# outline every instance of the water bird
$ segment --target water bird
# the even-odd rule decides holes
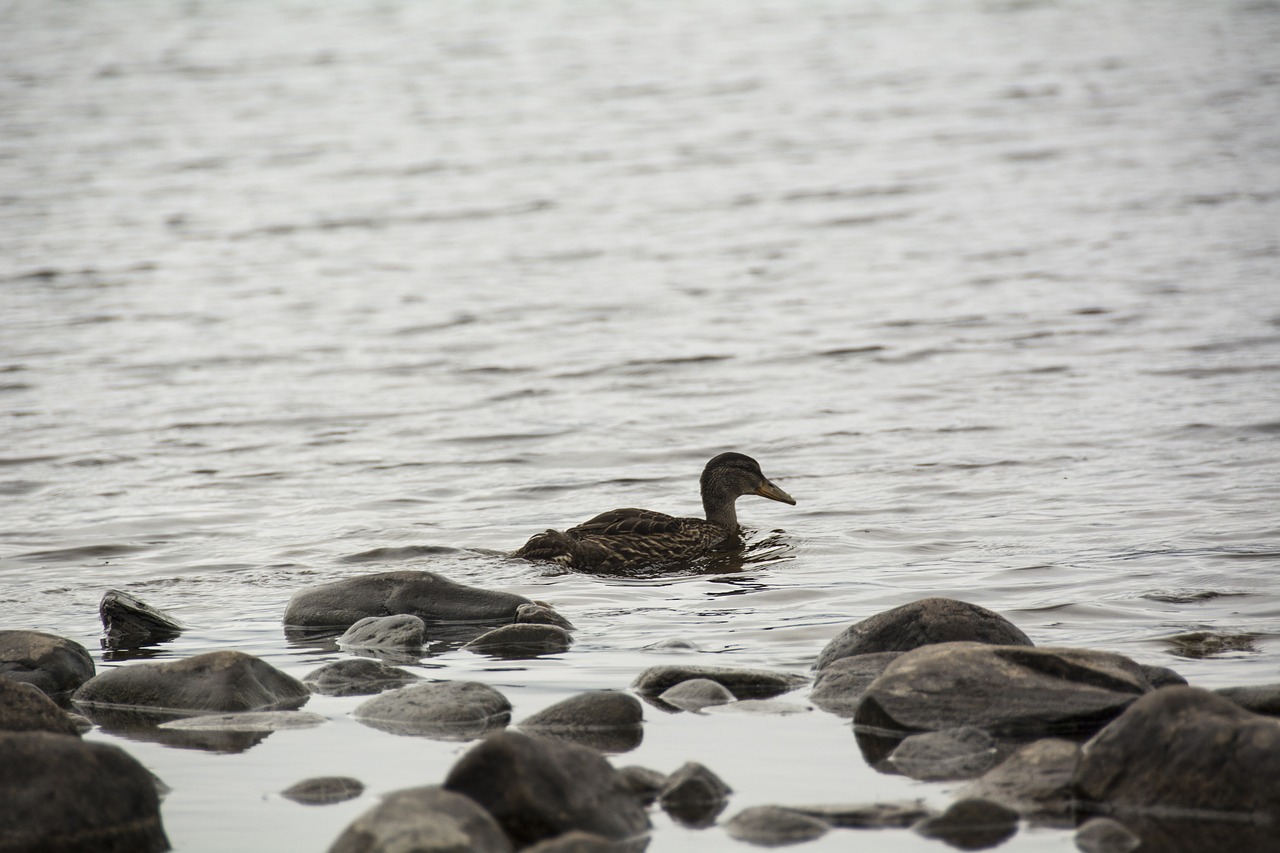
[[[614,570],[695,559],[737,540],[740,534],[735,505],[738,497],[753,494],[792,505],[797,503],[790,495],[766,478],[756,460],[741,453],[727,452],[716,456],[707,463],[700,477],[700,490],[706,518],[680,517],[645,509],[625,508],[608,511],[565,531],[549,530],[534,536],[516,552],[515,556],[536,561],[548,561],[579,570]]]

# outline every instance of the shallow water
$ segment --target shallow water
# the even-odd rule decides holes
[[[1269,2],[573,2],[71,3],[0,2],[0,414],[0,625],[58,632],[91,647],[103,669],[96,604],[107,587],[124,588],[192,626],[158,657],[241,648],[299,676],[341,653],[285,641],[279,617],[295,589],[371,571],[415,567],[552,602],[579,626],[568,654],[513,665],[446,648],[422,661],[420,673],[495,684],[523,717],[581,689],[625,688],[644,666],[678,660],[806,671],[825,642],[850,622],[925,595],[954,595],[1004,613],[1039,643],[1098,647],[1174,668],[1203,687],[1276,681],[1280,654],[1280,286],[1279,5]],[[314,697],[307,707],[330,718],[320,729],[279,732],[232,756],[171,748],[96,731],[88,737],[120,743],[172,787],[164,823],[178,851],[322,849],[382,792],[437,781],[467,745],[384,735],[347,716],[359,700]],[[700,759],[736,789],[726,817],[744,806],[923,797],[941,806],[956,787],[878,775],[863,764],[846,721],[817,711],[783,717],[665,714],[648,708],[644,744],[613,761],[665,770]],[[701,464],[724,448],[751,453],[799,505],[742,499],[739,517],[772,543],[711,574],[629,580],[565,574],[501,556],[535,532],[623,505],[694,514]],[[369,787],[360,800],[321,808],[296,805],[275,793],[309,775],[353,774]],[[719,830],[686,831],[657,813],[651,851],[745,849]],[[1002,850],[1073,850],[1070,832],[1023,828]],[[878,832],[877,850],[941,849],[907,832]],[[1198,631],[1245,637],[1215,650],[1170,639]],[[837,830],[805,850],[840,850],[859,837]],[[698,652],[645,651],[668,637],[692,641]]]

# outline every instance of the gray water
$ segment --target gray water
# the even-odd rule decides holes
[[[550,601],[579,626],[568,654],[512,664],[442,647],[413,668],[423,675],[489,682],[513,700],[516,720],[582,689],[625,688],[643,667],[672,661],[806,671],[825,641],[854,620],[927,595],[955,596],[1005,613],[1038,643],[1104,648],[1173,668],[1206,687],[1280,681],[1280,284],[1280,4],[1273,2],[1015,2],[521,2],[171,3],[0,1],[0,626],[51,631],[88,645],[101,669],[119,665],[99,648],[96,603],[107,587],[131,592],[192,626],[158,658],[241,648],[299,676],[342,653],[286,642],[279,619],[294,590],[367,572],[410,567]],[[439,781],[466,745],[377,733],[348,717],[359,700],[316,697],[307,706],[331,719],[316,730],[279,732],[241,754],[211,754],[91,731],[88,738],[121,744],[171,786],[163,818],[178,851],[321,850],[382,792]],[[736,789],[730,807],[921,798],[941,807],[957,787],[876,774],[863,763],[847,722],[816,710],[787,716],[669,715],[648,708],[644,744],[613,761],[667,770],[701,760]],[[614,579],[562,573],[503,556],[531,535],[621,505],[695,514],[700,466],[725,448],[752,454],[798,506],[743,498],[738,511],[755,544],[739,563],[675,577]],[[302,807],[275,793],[308,775],[355,775],[369,787],[357,801]],[[657,812],[651,851],[746,849],[719,830],[688,831]],[[834,833],[804,849],[941,850],[908,832]],[[1070,832],[1024,827],[1007,851],[1072,850]],[[695,653],[644,649],[670,637],[695,643]],[[1222,635],[1211,647],[1170,639],[1196,631]]]

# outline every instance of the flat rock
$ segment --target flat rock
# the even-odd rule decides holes
[[[43,691],[31,684],[0,678],[0,731],[14,732],[25,731],[38,731],[79,737],[81,731],[78,725],[55,703]]]
[[[306,702],[310,695],[305,685],[256,657],[238,651],[218,651],[174,661],[132,664],[103,672],[83,684],[73,696],[73,701],[92,718],[92,708],[135,707],[181,712],[232,712],[297,708]]]
[[[1000,735],[1040,734],[1094,731],[1151,689],[1138,665],[1124,656],[1094,650],[990,645],[967,641],[923,646],[899,657],[868,687],[853,719],[856,725],[887,729],[930,730],[975,726]]]
[[[800,843],[817,839],[829,831],[830,825],[817,817],[785,807],[768,805],[747,808],[737,813],[724,824],[725,831],[732,837],[740,841],[761,846],[773,847]]]
[[[1081,757],[1081,750],[1078,744],[1063,739],[1047,738],[1025,745],[1004,761],[960,792],[962,797],[989,800],[1011,808],[1028,817],[1068,817],[1073,811],[1072,783]]]
[[[720,705],[736,701],[734,694],[719,682],[705,678],[693,678],[679,683],[663,691],[658,697],[663,702],[685,711],[696,712],[713,705]]]
[[[329,853],[468,853],[512,853],[512,845],[492,816],[470,798],[434,786],[427,786],[396,791],[386,796],[381,803],[356,818],[330,846]]]
[[[366,617],[405,614],[417,616],[429,624],[433,622],[511,623],[520,605],[533,603],[520,595],[468,586],[452,581],[432,572],[416,571],[393,571],[359,576],[299,591],[289,601],[283,619],[285,626],[343,629]]]
[[[1280,716],[1280,684],[1274,684],[1244,686],[1223,688],[1213,691],[1218,695],[1228,699],[1242,708],[1251,712],[1271,716]]]
[[[363,618],[352,624],[337,640],[339,645],[367,648],[416,648],[422,646],[426,638],[426,625],[421,618],[408,614]]]
[[[0,850],[72,853],[90,850],[100,853],[159,853],[170,848],[161,820],[159,796],[151,773],[119,747],[65,735],[42,732],[0,732]]]
[[[569,620],[549,605],[541,602],[533,602],[521,605],[516,610],[515,620],[517,623],[544,624],[556,626],[571,632],[575,627]]]
[[[793,810],[821,819],[833,827],[848,828],[905,828],[936,814],[921,801],[860,804],[838,804],[788,807]]]
[[[106,592],[100,601],[99,612],[104,629],[103,647],[110,649],[135,648],[172,640],[182,633],[184,626],[175,618],[164,612],[123,591],[112,589]]]
[[[31,630],[0,630],[0,678],[31,684],[56,699],[65,696],[94,675],[95,668],[92,658],[84,647],[74,641],[54,635]]]
[[[922,836],[941,840],[952,846],[967,850],[975,850],[998,846],[1016,833],[1019,819],[1017,812],[995,803],[978,799],[964,799],[954,803],[940,815],[928,818],[915,825],[914,830]]]
[[[820,709],[844,718],[852,718],[866,689],[901,652],[880,652],[863,654],[837,659],[819,671],[809,698]]]
[[[923,781],[966,779],[980,775],[992,767],[997,757],[996,741],[983,730],[971,726],[910,735],[900,743],[888,759],[899,772],[906,776]]]
[[[597,751],[570,743],[531,737],[515,732],[502,732],[486,738],[463,755],[446,776],[444,788],[468,796],[491,813],[517,847],[522,848],[578,829],[612,840],[631,839],[646,832],[650,824],[644,809],[613,767]]]
[[[554,625],[533,623],[522,623],[503,626],[487,632],[462,646],[464,650],[496,657],[510,659],[521,659],[566,652],[574,640],[565,629]]]
[[[1002,616],[979,606],[948,598],[934,597],[920,600],[877,614],[847,628],[829,642],[819,655],[815,668],[821,670],[842,658],[865,654],[897,651],[902,652],[937,643],[970,642],[987,644],[1033,646],[1032,642],[1023,632]]]
[[[281,796],[304,805],[324,805],[347,801],[359,797],[365,790],[363,783],[353,777],[313,777],[298,782],[281,792]]]
[[[319,714],[301,711],[261,711],[195,716],[164,722],[159,725],[159,729],[192,731],[270,732],[295,729],[312,728],[327,721],[325,717]]]
[[[704,828],[713,824],[716,818],[725,808],[732,789],[711,770],[696,762],[687,762],[669,776],[657,799],[663,808],[677,823],[694,828]]]
[[[316,693],[336,696],[372,695],[419,680],[419,676],[406,670],[366,658],[348,658],[323,665],[304,676],[303,683]]]
[[[686,665],[661,665],[648,668],[639,675],[633,686],[639,693],[655,696],[682,682],[702,678],[717,682],[729,690],[736,699],[761,698],[771,698],[791,691],[806,683],[808,679],[803,676],[788,673],[746,668]]]
[[[495,729],[505,727],[510,721],[511,704],[499,691],[480,682],[441,681],[409,686],[385,693],[363,703],[353,713],[356,719],[365,724],[394,734],[423,736],[435,739],[464,741],[477,738]]]
[[[1106,817],[1096,817],[1087,821],[1077,829],[1074,839],[1077,848],[1085,853],[1129,853],[1141,846],[1142,842],[1120,822]]]

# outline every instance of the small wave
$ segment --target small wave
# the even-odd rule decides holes
[[[29,552],[17,555],[17,559],[29,562],[42,562],[46,561],[71,562],[86,560],[96,560],[136,553],[148,550],[148,546],[113,543],[100,543],[75,547]]]

